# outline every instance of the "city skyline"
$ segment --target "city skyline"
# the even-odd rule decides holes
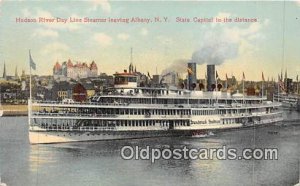
[[[300,60],[298,31],[300,30],[300,19],[298,13],[300,6],[298,2],[164,2],[110,2],[106,1],[78,2],[69,3],[65,2],[49,2],[45,1],[37,2],[14,2],[0,1],[0,16],[1,32],[0,74],[3,74],[4,60],[6,64],[6,73],[13,75],[17,65],[20,73],[23,69],[28,73],[29,65],[28,49],[31,49],[33,59],[37,65],[37,71],[33,71],[33,74],[44,75],[51,75],[53,67],[56,61],[62,62],[70,59],[76,61],[95,61],[101,73],[113,74],[127,68],[131,61],[130,51],[133,47],[133,62],[139,71],[145,73],[149,71],[151,75],[155,74],[157,68],[159,75],[169,69],[177,70],[184,78],[187,73],[186,67],[189,60],[199,60],[197,78],[204,79],[206,70],[206,64],[217,63],[216,69],[220,78],[225,80],[225,73],[229,76],[233,75],[239,80],[244,72],[247,80],[261,80],[261,73],[264,73],[265,79],[277,78],[278,73],[288,71],[288,76],[294,79],[300,72],[299,58]],[[51,23],[16,23],[16,18],[41,18],[49,18],[81,18],[136,18],[153,19],[157,17],[169,19],[167,23]],[[236,18],[248,18],[257,19],[257,22],[245,23],[236,22],[222,23],[193,23],[193,17],[204,18],[226,18],[234,20]],[[183,21],[189,18],[192,22],[176,22],[178,17]]]

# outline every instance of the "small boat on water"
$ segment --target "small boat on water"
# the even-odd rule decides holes
[[[215,135],[213,132],[209,131],[195,131],[192,133],[192,137],[195,138],[202,138]]]
[[[268,131],[268,134],[271,134],[276,135],[280,133],[277,131]]]
[[[2,182],[1,180],[1,176],[0,179],[0,186],[7,186],[7,184]]]

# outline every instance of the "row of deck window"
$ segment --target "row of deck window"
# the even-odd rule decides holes
[[[215,110],[194,110],[192,111],[193,115],[217,115],[234,114],[244,113],[251,114],[253,112],[262,112],[267,110],[264,108],[257,108],[255,109],[235,109],[229,110],[231,109]]]
[[[120,121],[116,121],[116,126],[127,127],[144,127],[153,126],[168,127],[170,123],[169,121],[153,120],[118,120]],[[189,122],[186,120],[179,120],[177,121],[172,121],[175,127],[176,126],[188,126]]]
[[[219,114],[220,115],[229,114],[246,113],[257,112],[261,112],[266,111],[266,108],[246,109],[230,109],[208,110],[200,110],[180,109],[142,109],[134,108],[136,109],[127,108],[129,109],[123,108],[78,108],[76,111],[73,107],[72,109],[63,108],[59,110],[47,109],[43,108],[39,113],[58,113],[62,115],[74,114],[79,116],[81,114],[102,115],[215,115]]]
[[[141,98],[137,97],[128,97],[120,98],[112,97],[114,98],[108,97],[101,97],[99,101],[101,102],[99,103],[118,103],[137,104],[194,104],[198,105],[201,104],[205,104],[205,105],[217,103],[222,104],[230,104],[234,103],[241,104],[244,102],[244,104],[258,104],[262,101],[258,100],[238,100],[234,101],[235,100],[217,99],[219,100],[213,99],[194,99],[178,98],[179,99],[166,98],[152,97],[148,96],[150,97],[145,97]]]
[[[191,114],[191,110],[187,109],[83,109],[85,110],[80,110],[79,113],[87,113],[104,114],[127,115],[189,115]]]
[[[52,119],[34,119],[34,123],[40,124],[39,125],[43,128],[70,128],[70,127],[74,128],[78,128],[83,126],[87,126],[112,127],[144,127],[153,126],[168,127],[171,122],[172,122],[174,126],[188,126],[190,121],[186,120],[176,120],[172,121],[164,120],[112,120],[80,120]]]

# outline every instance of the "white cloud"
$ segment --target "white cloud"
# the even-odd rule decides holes
[[[54,38],[58,37],[58,33],[59,32],[48,29],[37,29],[33,32],[32,36],[37,37],[50,37]]]
[[[93,7],[89,10],[95,11],[99,8],[97,7],[100,6],[102,10],[106,13],[110,13],[111,11],[111,6],[109,2],[107,1],[109,0],[94,0],[90,2],[94,3],[93,4]]]
[[[246,39],[247,40],[252,38],[253,39],[255,35],[257,35],[256,36],[260,34],[259,32],[262,28],[263,25],[261,23],[255,22],[256,23],[251,23],[248,28],[230,27],[225,27],[224,29],[224,33],[223,33],[225,38],[230,42],[238,42],[242,40],[242,39]]]
[[[258,40],[261,39],[259,40],[265,39],[265,36],[260,33],[255,33],[257,34],[253,34],[248,37],[249,41],[252,40]]]
[[[243,35],[249,35],[254,34],[261,30],[262,26],[261,23],[256,22],[249,25],[251,26],[247,27],[249,28],[242,31],[244,31]]]
[[[263,23],[264,23],[265,26],[268,26],[270,22],[270,20],[269,19],[265,19]]]
[[[69,46],[62,42],[52,42],[40,48],[39,54],[39,58],[36,58],[36,61],[40,63],[41,65],[43,64],[44,66],[45,64],[45,68],[40,68],[40,70],[45,71],[40,73],[50,74],[53,73],[48,69],[52,69],[53,66],[52,65],[58,60],[65,60],[69,58],[70,57],[70,53],[71,51]],[[49,67],[46,68],[46,66],[47,66]]]
[[[142,28],[141,32],[139,33],[144,36],[148,35],[148,30],[146,28]]]
[[[221,19],[224,18],[229,18],[231,15],[231,13],[225,12],[219,12],[216,17],[221,18]]]
[[[217,64],[221,64],[227,61],[232,60],[238,58],[248,59],[254,56],[254,52],[260,50],[259,42],[265,38],[264,34],[260,31],[267,25],[263,23],[253,22],[255,23],[249,23],[247,27],[232,26],[229,24],[217,25],[216,29],[208,29],[206,33],[204,33],[204,37],[200,44],[199,49],[194,52],[192,57],[196,62],[200,63]]]
[[[124,33],[121,33],[116,36],[121,40],[125,40],[124,41],[128,40],[130,36],[128,34]]]
[[[94,33],[93,39],[99,43],[97,44],[101,44],[99,45],[106,47],[104,46],[108,46],[112,44],[112,38],[108,35],[104,33],[96,33],[95,35]]]
[[[239,53],[245,55],[250,55],[254,53],[252,52],[259,50],[259,46],[256,43],[264,39],[265,37],[261,31],[261,30],[268,25],[264,22],[268,22],[269,21],[265,21],[261,23],[258,22],[252,23],[246,28],[237,28],[239,27],[228,28],[228,27],[224,29],[224,36],[228,42],[237,43],[239,44]]]
[[[2,0],[0,0],[0,8],[1,8],[2,2]],[[0,15],[1,13],[1,9],[0,10]]]
[[[42,17],[49,18],[53,18],[52,14],[50,12],[40,9],[38,9],[36,13],[36,17]]]
[[[161,36],[157,36],[156,40],[157,38],[157,43],[159,43],[164,46],[168,46],[168,47],[172,45],[173,43],[174,45],[173,41],[174,43],[173,39],[167,36],[159,35]]]
[[[216,19],[215,18],[221,19],[225,18],[229,18],[231,15],[232,17],[231,13],[227,12],[220,12],[213,18]],[[217,24],[222,25],[224,24],[217,23],[216,24],[215,19],[213,22],[212,24],[211,22],[211,27],[215,27]]]
[[[24,17],[30,17],[31,15],[30,11],[26,8],[24,9],[21,10],[21,11]]]
[[[58,55],[62,53],[64,53],[70,50],[69,46],[63,43],[59,42],[54,42],[49,44],[44,47],[43,48],[41,52],[41,54],[45,56],[50,55],[54,55],[52,54]]]

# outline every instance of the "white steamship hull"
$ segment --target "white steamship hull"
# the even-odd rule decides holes
[[[94,141],[111,140],[134,139],[147,138],[162,137],[191,136],[195,131],[197,132],[202,131],[206,132],[213,131],[213,132],[222,130],[235,129],[254,126],[253,125],[231,124],[225,125],[203,125],[200,127],[193,126],[187,127],[179,127],[174,130],[170,130],[150,131],[152,130],[144,131],[75,131],[29,131],[29,140],[31,144],[43,144],[60,143],[75,142]],[[260,126],[275,123],[283,120],[279,118],[269,121],[263,121],[254,125],[255,126]]]
[[[111,140],[132,139],[160,137],[177,136],[185,135],[184,133],[165,131],[137,131],[127,132],[105,131],[85,131],[87,132],[81,131],[76,132],[52,131],[29,131],[29,139],[31,144],[43,144],[58,143],[75,142],[94,141]]]

